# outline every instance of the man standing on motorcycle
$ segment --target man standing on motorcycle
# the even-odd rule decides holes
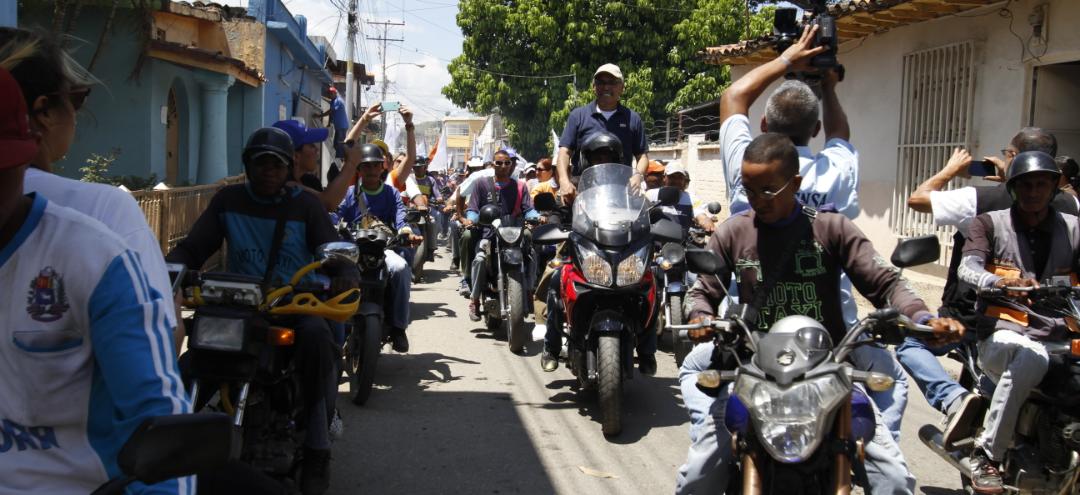
[[[500,150],[494,154],[494,177],[478,181],[469,198],[466,215],[470,223],[478,223],[480,210],[484,205],[493,204],[498,205],[505,216],[509,216],[517,220],[524,219],[539,219],[540,215],[533,207],[525,181],[511,177],[515,167],[515,161],[506,150]],[[471,267],[472,278],[471,297],[469,308],[469,316],[472,321],[480,321],[480,299],[486,287],[488,273],[485,265],[488,245],[495,232],[490,228],[484,228],[474,249],[474,255]],[[529,233],[527,229],[524,234],[527,245]],[[464,245],[463,249],[470,249],[469,245]]]
[[[1052,156],[1036,151],[1018,153],[1009,168],[1006,186],[1013,199],[1012,208],[979,214],[970,225],[958,274],[961,280],[979,288],[1040,287],[1040,280],[1072,286],[1077,285],[1078,261],[1080,254],[1080,230],[1076,216],[1060,212],[1050,205],[1057,193],[1061,174]],[[971,483],[977,493],[1002,493],[1004,489],[999,468],[1012,439],[1021,407],[1030,393],[1041,381],[1048,370],[1049,356],[1042,342],[1068,339],[1069,325],[1077,324],[1047,308],[1026,304],[1024,297],[989,300],[980,299],[976,309],[981,313],[976,327],[979,333],[978,363],[983,373],[996,384],[981,434],[976,437],[971,460]]]
[[[856,287],[877,307],[891,306],[912,319],[932,326],[943,338],[952,339],[963,333],[963,327],[953,320],[934,317],[891,266],[875,252],[870,241],[843,215],[815,211],[804,206],[796,197],[800,185],[799,154],[787,135],[768,132],[754,139],[745,150],[741,171],[741,183],[752,210],[735,216],[719,226],[706,247],[716,252],[724,262],[718,274],[701,274],[689,295],[692,305],[691,322],[711,318],[726,295],[725,288],[733,275],[740,298],[758,317],[750,324],[767,331],[774,322],[787,315],[804,314],[822,322],[837,343],[846,333],[840,293],[840,272],[847,273]],[[698,345],[686,358],[680,372],[680,385],[691,420],[691,444],[686,462],[677,473],[677,494],[723,493],[727,485],[728,464],[731,460],[731,436],[723,424],[728,391],[725,387],[715,399],[704,393],[696,385],[696,374],[713,366],[713,345]],[[878,414],[873,442],[865,446],[867,478],[875,494],[911,494],[915,483],[897,443]],[[701,342],[711,339],[712,328],[689,331],[690,339]]]
[[[331,218],[336,222],[342,220],[350,224],[360,221],[365,215],[371,215],[400,235],[406,235],[410,244],[414,245],[423,240],[408,228],[406,221],[406,210],[399,193],[392,185],[383,182],[384,153],[376,144],[365,144],[360,146],[359,184],[349,188],[345,198]],[[409,309],[411,286],[411,271],[409,263],[395,251],[388,249],[384,251],[387,268],[390,272],[388,320],[391,326],[389,334],[393,349],[397,352],[408,352],[409,346],[405,331],[410,323]]]
[[[286,283],[296,271],[313,261],[318,247],[326,243],[340,240],[317,197],[295,186],[285,186],[293,167],[294,146],[289,134],[277,127],[257,129],[249,138],[242,155],[248,182],[225,187],[213,197],[188,234],[165,258],[170,262],[181,263],[196,271],[227,241],[226,265],[230,272],[263,278],[266,286],[276,287]],[[339,353],[328,322],[318,317],[299,317],[294,325],[297,368],[301,374],[309,420],[307,425],[301,483],[303,494],[320,494],[328,488],[330,452],[329,420],[335,409],[338,373],[335,365]],[[358,284],[358,270],[351,263],[329,262],[323,267],[333,273],[332,292],[339,293]]]

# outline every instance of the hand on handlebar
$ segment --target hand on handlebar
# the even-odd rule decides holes
[[[694,342],[698,343],[712,340],[715,330],[710,324],[710,320],[707,318],[697,317],[692,319],[691,319],[689,323],[694,325],[699,324],[703,324],[703,327],[696,329],[691,329],[687,331],[688,338]]]
[[[563,204],[570,204],[576,196],[576,188],[573,183],[568,180],[563,180],[565,181],[560,181],[560,185],[559,189],[558,194],[561,199]]]
[[[423,242],[423,238],[424,237],[412,234],[409,234],[407,239],[410,247],[415,247],[419,245]]]
[[[951,318],[933,318],[927,322],[927,325],[933,328],[934,336],[932,339],[926,339],[927,344],[933,347],[938,347],[958,342],[962,340],[965,332],[965,328],[963,324],[956,320]]]
[[[1013,290],[1008,290],[1008,288],[1017,288],[1028,287],[1037,289],[1041,286],[1036,280],[1028,278],[1002,278],[995,283],[993,287],[1004,289],[1007,296],[1013,298],[1022,298],[1026,295],[1023,291]]]

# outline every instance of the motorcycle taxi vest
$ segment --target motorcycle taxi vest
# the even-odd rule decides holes
[[[992,320],[982,319],[979,324],[979,330],[1011,330],[1038,340],[1053,340],[1064,338],[1066,327],[1069,331],[1080,333],[1080,327],[1073,318],[1062,318],[1037,312],[1037,308],[1029,307],[1011,299],[1002,298],[980,303],[982,314]],[[1037,279],[1035,271],[1030,268],[1035,264],[1030,250],[1021,250],[1016,229],[1013,222],[1011,208],[986,213],[992,221],[994,236],[993,252],[984,267],[987,271],[1003,278],[1026,278]],[[1078,278],[1073,269],[1080,250],[1080,233],[1077,217],[1050,209],[1053,222],[1050,250],[1040,283],[1066,283],[1077,286]]]

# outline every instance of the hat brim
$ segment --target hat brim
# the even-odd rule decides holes
[[[258,159],[263,156],[267,155],[271,155],[277,158],[281,161],[287,165],[291,165],[289,158],[285,156],[280,153],[273,151],[265,150],[263,151],[259,151],[251,155],[250,163],[254,163]]]
[[[323,142],[327,140],[329,136],[329,128],[314,128],[312,129],[308,129],[301,142],[296,146]]]
[[[29,139],[0,139],[0,149],[5,150],[0,158],[0,169],[6,169],[29,164],[37,154],[38,148],[36,141]]]

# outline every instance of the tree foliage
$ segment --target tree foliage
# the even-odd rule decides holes
[[[736,42],[747,35],[758,36],[771,27],[772,7],[748,11],[746,0],[460,0],[457,22],[464,35],[463,53],[448,65],[452,82],[441,90],[453,103],[481,115],[497,111],[503,115],[514,144],[528,156],[549,153],[551,128],[560,133],[570,110],[593,99],[592,72],[603,63],[617,63],[627,79],[622,104],[639,112],[648,127],[679,109],[717,98],[730,79],[728,69],[704,64],[699,54],[705,47]]]

